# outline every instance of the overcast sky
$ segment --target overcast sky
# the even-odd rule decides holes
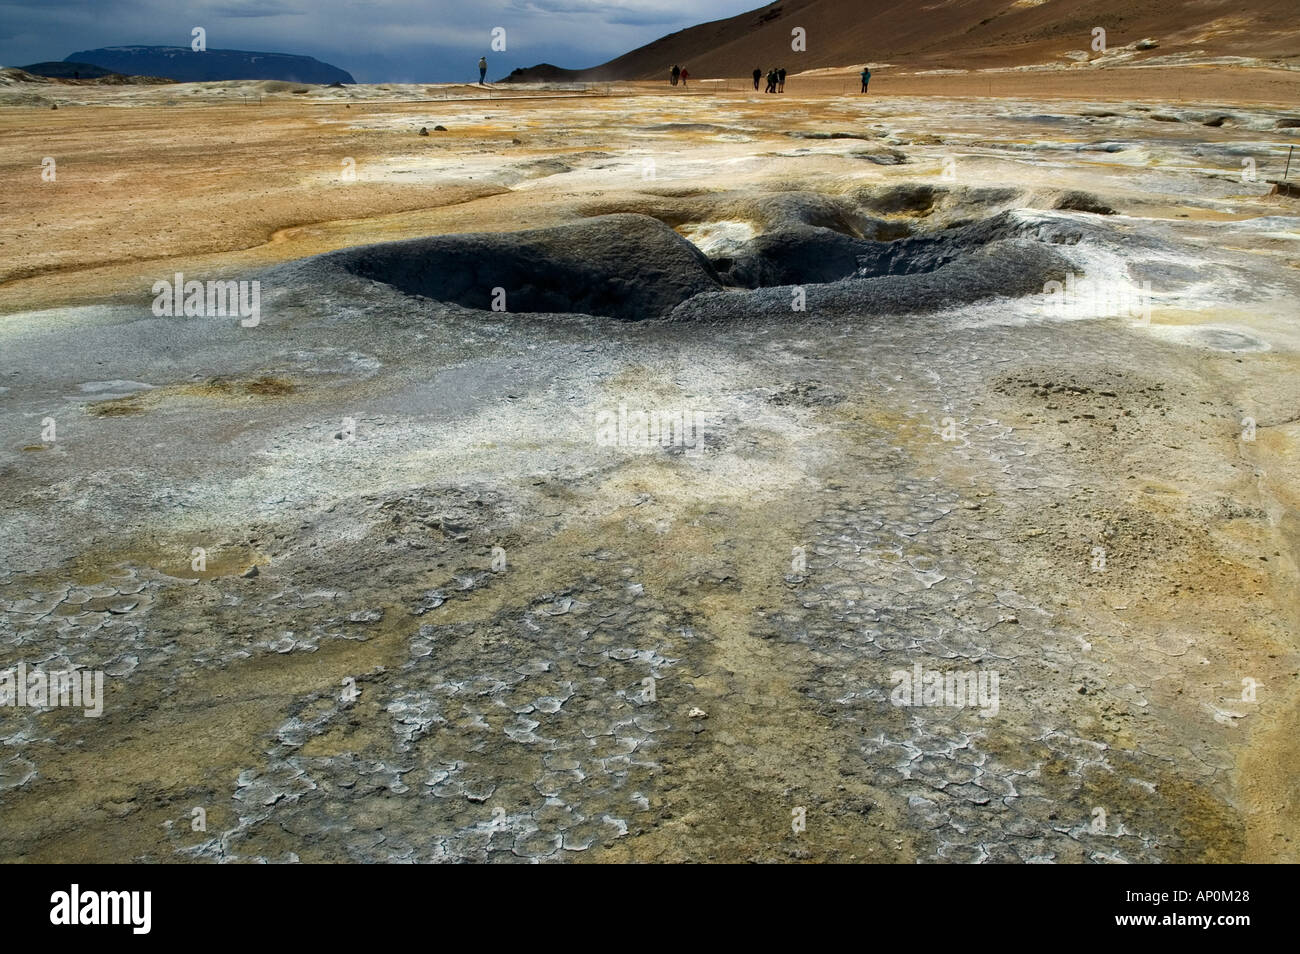
[[[311,55],[350,72],[360,82],[428,82],[477,80],[476,61],[481,54],[489,57],[489,77],[498,78],[516,67],[548,62],[571,68],[593,66],[675,30],[763,6],[763,0],[210,0],[0,0],[0,65],[17,66],[49,60],[61,60],[73,52],[108,46],[137,45],[189,46],[193,26],[205,28],[208,47]],[[505,27],[507,51],[494,53],[490,46],[493,27]]]

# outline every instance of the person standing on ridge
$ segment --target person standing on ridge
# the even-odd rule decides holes
[[[868,65],[864,67],[860,74],[861,80],[861,93],[866,94],[868,91],[868,86],[871,75]]]
[[[480,75],[479,85],[484,85],[485,78],[487,70],[487,62],[485,57],[481,57],[478,63],[478,67]]]
[[[687,85],[687,81],[689,77],[689,73],[685,67],[683,67],[680,74],[681,82],[684,89]]]
[[[752,75],[753,79],[753,87],[755,91],[759,90],[760,82],[763,74],[762,73],[761,68],[755,68]]]
[[[787,74],[785,68],[778,68],[778,92],[784,93],[784,87]]]
[[[774,68],[769,70],[766,78],[767,82],[766,86],[765,93],[775,93],[778,76],[776,69]]]
[[[672,86],[677,87],[681,69],[676,63],[671,69],[670,74],[670,81]]]

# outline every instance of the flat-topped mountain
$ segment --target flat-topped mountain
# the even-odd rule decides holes
[[[259,79],[318,84],[344,83],[351,84],[356,82],[348,72],[308,56],[281,53],[215,49],[197,52],[185,47],[145,46],[123,46],[76,52],[65,58],[65,62],[93,65],[116,73],[164,77],[183,82]]]

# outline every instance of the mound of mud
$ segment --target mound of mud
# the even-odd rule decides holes
[[[875,243],[853,238],[833,229],[800,225],[786,230],[763,234],[745,244],[733,257],[715,262],[726,284],[746,288],[832,282],[855,276],[858,269],[858,255]]]
[[[808,286],[805,314],[808,319],[854,320],[926,314],[997,298],[1015,298],[1041,293],[1045,281],[1063,280],[1071,265],[1049,246],[1025,240],[1003,247],[980,249],[924,272],[847,279]],[[700,295],[678,306],[668,318],[673,322],[746,322],[757,316],[781,318],[792,314],[788,282],[781,286],[760,287],[746,294],[718,293]]]
[[[771,298],[770,291],[791,286],[819,287],[816,297],[825,314],[843,318],[887,313],[918,314],[997,297],[1011,298],[1040,293],[1048,281],[1062,280],[1072,267],[1059,248],[1085,242],[1105,245],[1113,239],[1101,218],[1063,211],[997,207],[1019,194],[992,189],[978,195],[942,190],[906,188],[872,196],[873,203],[797,191],[724,201],[711,208],[737,216],[687,233],[712,236],[709,255],[652,214],[622,213],[602,215],[570,225],[521,232],[445,235],[342,250],[299,263],[292,281],[301,287],[324,288],[357,280],[382,285],[411,298],[505,313],[597,316],[626,321],[740,318],[770,311],[768,299],[788,301],[788,291]],[[690,217],[685,209],[659,210],[670,220]],[[1096,205],[1089,196],[1070,204]],[[918,217],[928,220],[921,232]]]
[[[529,313],[581,313],[634,321],[663,315],[688,298],[720,287],[719,277],[704,254],[656,218],[625,213],[597,218],[573,225],[511,233],[446,235],[344,250],[323,256],[319,261],[352,274],[392,286],[405,293],[483,310],[501,309]]]
[[[887,241],[859,239],[827,227],[800,226],[756,237],[728,259],[716,262],[726,284],[754,288],[929,273],[974,254],[994,248],[1037,288],[1060,268],[1061,260],[1047,246],[1076,244],[1085,236],[1085,226],[1068,220],[1040,219],[1005,211],[973,224],[950,228],[936,233]],[[1016,280],[1011,287],[1019,288],[1024,282]]]

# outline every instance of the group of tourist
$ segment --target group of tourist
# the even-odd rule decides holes
[[[787,73],[786,68],[771,68],[766,74],[766,93],[784,93]],[[690,74],[685,68],[675,64],[670,69],[670,84],[675,87],[680,83],[685,88]],[[860,74],[862,93],[867,93],[871,73],[868,66],[864,66]],[[759,90],[761,81],[764,77],[763,71],[759,66],[753,70],[752,77],[754,90]]]
[[[773,68],[767,72],[767,80],[766,93],[783,93],[787,71],[783,68]],[[760,68],[756,67],[753,72],[753,88],[758,91],[763,72]]]
[[[771,68],[766,75],[766,93],[784,93],[787,72],[785,68]],[[685,88],[690,75],[686,68],[674,64],[670,71],[670,84],[675,87],[680,83]],[[860,74],[862,93],[867,93],[871,72],[865,65]],[[487,69],[486,57],[481,57],[478,65],[480,76],[479,84],[484,85]],[[761,68],[756,67],[752,74],[754,90],[758,90],[764,74]]]

